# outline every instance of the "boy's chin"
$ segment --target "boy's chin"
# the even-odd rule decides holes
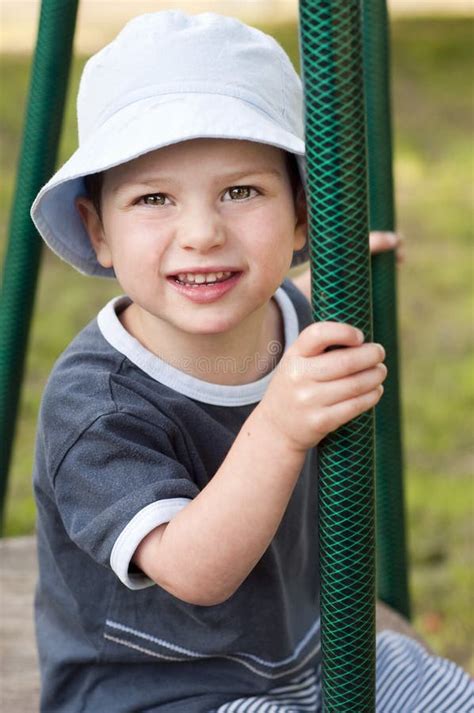
[[[238,323],[228,319],[222,318],[224,319],[210,319],[204,320],[195,319],[192,324],[183,325],[184,329],[188,334],[196,336],[213,336],[222,335],[228,332],[232,329],[236,327]]]

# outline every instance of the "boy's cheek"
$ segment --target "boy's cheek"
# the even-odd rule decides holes
[[[159,270],[159,262],[158,266],[152,255],[146,253],[132,254],[122,251],[115,251],[113,257],[113,265],[116,277],[119,283],[124,290],[145,289],[147,285],[151,285],[157,277]]]

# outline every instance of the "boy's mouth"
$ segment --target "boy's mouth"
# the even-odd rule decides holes
[[[204,285],[210,285],[226,281],[238,273],[235,271],[218,271],[214,272],[192,273],[181,273],[170,276],[169,280],[172,279],[179,284],[190,286],[197,288]]]
[[[195,273],[179,273],[174,275],[170,275],[166,278],[172,287],[185,298],[197,304],[205,304],[214,302],[220,299],[234,288],[240,281],[244,273],[243,271],[230,271],[226,271]]]

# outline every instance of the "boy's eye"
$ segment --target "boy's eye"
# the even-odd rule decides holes
[[[257,193],[256,189],[250,186],[235,186],[227,189],[226,193],[229,193],[232,201],[239,200],[244,200],[250,198],[251,191],[254,191],[254,193]]]
[[[143,196],[139,199],[139,203],[142,203],[146,205],[155,206],[161,206],[165,205],[165,202],[167,198],[166,194],[160,193],[153,194],[148,194]]]

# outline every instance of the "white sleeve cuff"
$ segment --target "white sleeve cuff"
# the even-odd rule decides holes
[[[112,569],[125,586],[133,590],[142,589],[153,585],[156,583],[144,574],[130,574],[128,570],[132,558],[139,543],[154,529],[160,525],[169,521],[192,500],[187,498],[171,498],[151,503],[137,513],[121,532],[114,544],[110,558],[110,564]]]

